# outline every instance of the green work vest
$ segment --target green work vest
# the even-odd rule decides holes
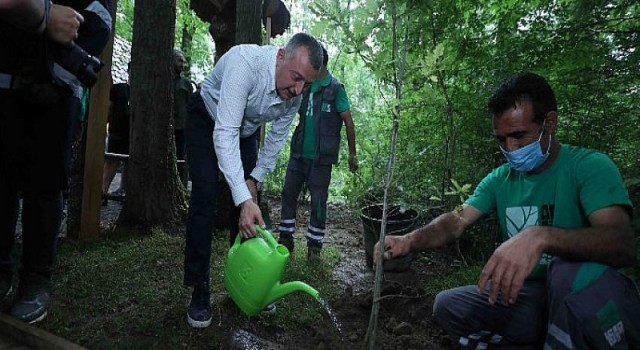
[[[313,94],[313,111],[316,142],[315,162],[325,165],[337,163],[340,148],[341,136],[341,129],[343,124],[343,120],[335,105],[335,98],[338,91],[343,85],[338,79],[332,77],[329,85],[322,88]],[[307,110],[311,94],[308,90],[304,95],[299,111],[300,121],[294,132],[291,143],[291,157],[296,158],[301,158],[304,138],[305,120]]]

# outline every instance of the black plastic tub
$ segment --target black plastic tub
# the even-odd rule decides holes
[[[383,204],[374,204],[362,208],[360,217],[363,225],[363,232],[367,266],[371,267],[373,264],[373,251],[374,245],[378,242],[382,225]],[[403,235],[411,231],[414,227],[418,218],[418,213],[412,209],[401,211],[400,205],[388,205],[387,216],[386,235]],[[414,256],[410,253],[405,256],[389,260],[384,262],[384,271],[404,271],[409,268]]]

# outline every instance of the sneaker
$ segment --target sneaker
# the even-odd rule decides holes
[[[275,314],[276,310],[276,305],[273,303],[269,304],[261,311],[261,314],[266,315],[271,315]]]
[[[47,309],[50,299],[50,292],[42,287],[41,289],[25,291],[19,289],[19,293],[17,298],[10,311],[11,316],[24,322],[31,323],[35,323],[44,319],[47,314]]]
[[[190,326],[196,328],[206,328],[212,323],[212,317],[210,301],[210,292],[208,283],[204,283],[194,287],[190,304],[189,305],[187,313],[187,321]]]
[[[307,261],[310,262],[317,262],[321,261],[321,247],[312,246],[308,246],[307,257]]]
[[[279,237],[278,243],[284,245],[288,250],[290,254],[293,253],[294,249],[294,240],[292,235],[290,235],[280,234],[280,239]]]

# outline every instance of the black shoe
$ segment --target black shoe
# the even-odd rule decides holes
[[[50,299],[50,291],[46,288],[21,288],[19,290],[17,299],[14,303],[10,311],[10,315],[15,318],[28,323],[35,323],[44,319],[47,314],[47,309]]]
[[[196,328],[206,328],[212,323],[212,317],[210,301],[210,292],[208,283],[204,283],[194,287],[190,304],[189,305],[187,313],[187,321],[190,326]]]
[[[278,243],[284,245],[288,250],[290,254],[293,253],[294,249],[294,241],[293,236],[289,234],[285,234],[281,233],[279,238]]]
[[[273,303],[269,304],[261,311],[261,314],[266,315],[271,315],[275,314],[276,310],[276,305]]]
[[[313,246],[309,245],[308,247],[307,256],[307,261],[311,263],[315,263],[321,261],[321,247]]]

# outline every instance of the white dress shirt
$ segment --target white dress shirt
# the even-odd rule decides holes
[[[276,56],[279,47],[250,45],[238,45],[232,48],[219,59],[213,71],[203,82],[201,94],[208,112],[214,121],[213,141],[220,168],[228,183],[236,206],[252,197],[246,185],[240,156],[239,139],[250,136],[265,122],[272,121],[273,123],[268,133],[263,147],[259,153],[256,166],[250,175],[262,183],[267,174],[275,168],[277,156],[287,139],[289,128],[302,100],[302,95],[286,101],[281,99],[277,93],[275,81]]]

